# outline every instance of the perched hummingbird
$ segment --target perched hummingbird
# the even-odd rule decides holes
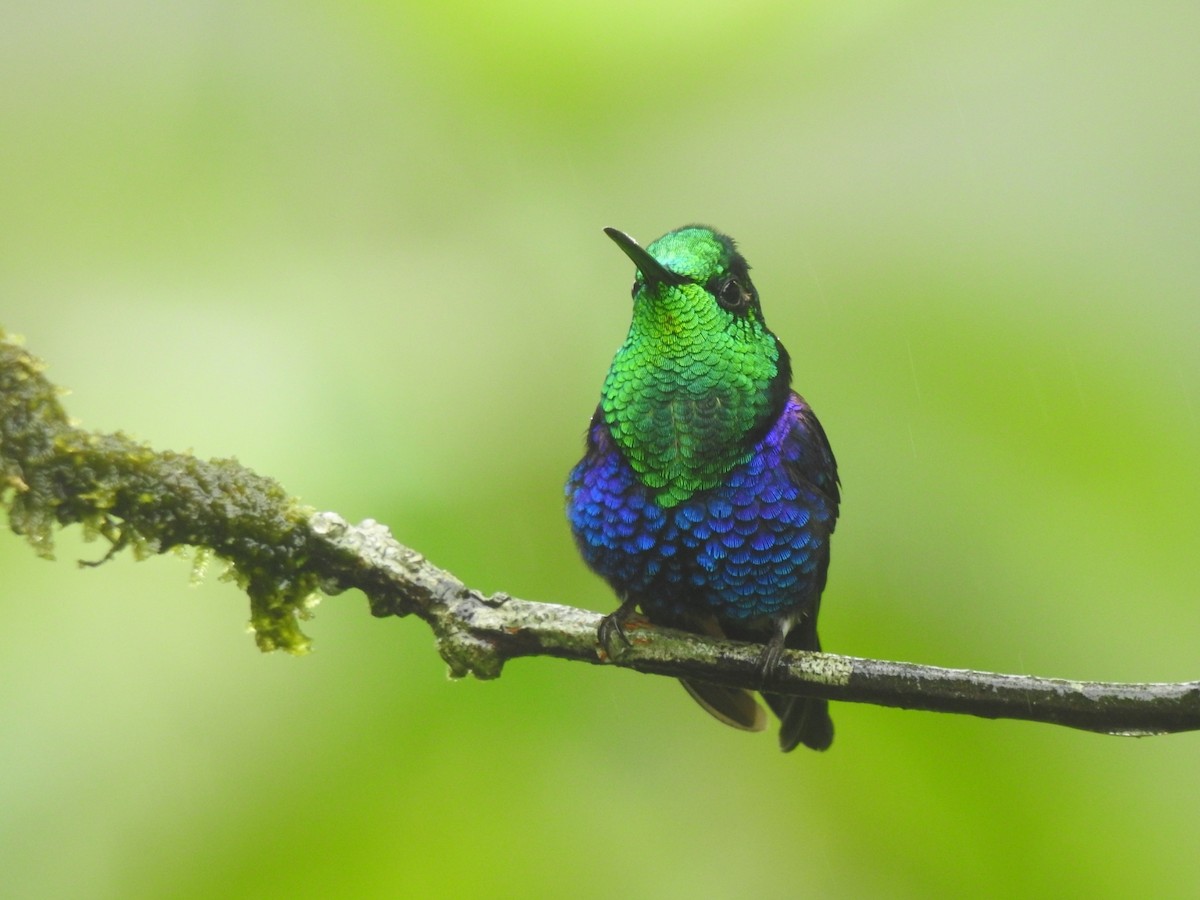
[[[632,322],[627,338],[614,357],[587,435],[586,454],[570,474],[566,488],[568,517],[583,560],[612,586],[622,601],[619,609],[604,620],[599,637],[605,647],[638,606],[652,623],[715,636],[766,643],[760,665],[767,672],[785,648],[820,651],[816,622],[839,505],[839,485],[835,460],[822,427],[808,404],[790,388],[791,368],[787,351],[765,324],[748,266],[731,238],[706,226],[689,226],[670,232],[644,248],[623,232],[608,227],[605,232],[636,265]],[[820,751],[832,743],[833,729],[826,700],[763,693],[764,700],[781,719],[780,744],[786,752],[800,743]],[[765,729],[766,716],[750,692],[683,680],[684,687],[709,712],[728,725],[754,731]]]

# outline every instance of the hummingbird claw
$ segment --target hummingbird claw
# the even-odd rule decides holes
[[[610,657],[617,655],[612,653],[614,637],[618,638],[625,648],[632,646],[631,642],[624,629],[625,622],[634,614],[637,604],[635,600],[625,599],[617,610],[603,618],[597,630],[597,638],[600,648]]]

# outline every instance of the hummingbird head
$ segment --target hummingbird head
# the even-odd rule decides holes
[[[632,291],[635,303],[641,298],[652,303],[672,293],[672,289],[679,289],[700,313],[721,309],[727,313],[726,321],[753,312],[761,324],[761,311],[756,290],[749,276],[749,265],[737,250],[732,238],[706,226],[692,225],[668,232],[644,249],[629,235],[613,228],[604,228],[605,232],[638,267]]]
[[[749,268],[731,238],[709,227],[692,225],[669,232],[644,248],[625,233],[606,227],[605,232],[634,263],[638,270],[633,287],[633,318],[628,337],[614,359],[600,404],[612,435],[646,485],[663,491],[659,501],[671,506],[700,489],[718,484],[731,467],[744,459],[777,418],[790,393],[790,363],[786,351],[765,324]]]

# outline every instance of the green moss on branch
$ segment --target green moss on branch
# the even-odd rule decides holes
[[[59,390],[43,376],[43,364],[0,329],[0,504],[8,508],[11,528],[24,536],[41,556],[52,558],[54,529],[73,524],[82,524],[87,537],[99,536],[110,543],[109,556],[127,548],[140,558],[183,546],[206,548],[230,563],[232,577],[249,594],[252,625],[260,649],[305,653],[310,643],[298,625],[317,595],[318,576],[305,570],[311,550],[307,520],[312,511],[298,505],[275,481],[257,475],[231,459],[204,461],[187,454],[157,451],[124,435],[92,433],[72,425],[58,400]]]

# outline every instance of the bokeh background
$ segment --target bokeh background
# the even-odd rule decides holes
[[[611,355],[625,334],[632,266],[599,230],[613,224],[646,241],[687,221],[709,222],[735,235],[752,263],[769,322],[792,351],[798,387],[820,412],[841,463],[845,500],[821,622],[827,648],[848,654],[1055,676],[1126,681],[1198,678],[1200,486],[1200,8],[1194,4],[741,2],[263,3],[47,2],[4,6],[0,52],[0,325],[26,336],[81,423],[208,456],[235,456],[316,507],[387,522],[399,538],[481,589],[610,610],[615,600],[575,557],[560,496]],[[0,893],[13,897],[644,896],[1196,896],[1200,736],[1117,739],[1052,727],[837,704],[834,748],[782,756],[771,738],[721,729],[667,680],[546,660],[514,662],[498,682],[450,682],[421,622],[371,619],[361,594],[326,599],[308,628],[316,650],[306,658],[259,654],[244,629],[247,601],[213,569],[197,587],[177,557],[76,568],[105,549],[64,532],[49,564],[6,530],[0,533]]]

